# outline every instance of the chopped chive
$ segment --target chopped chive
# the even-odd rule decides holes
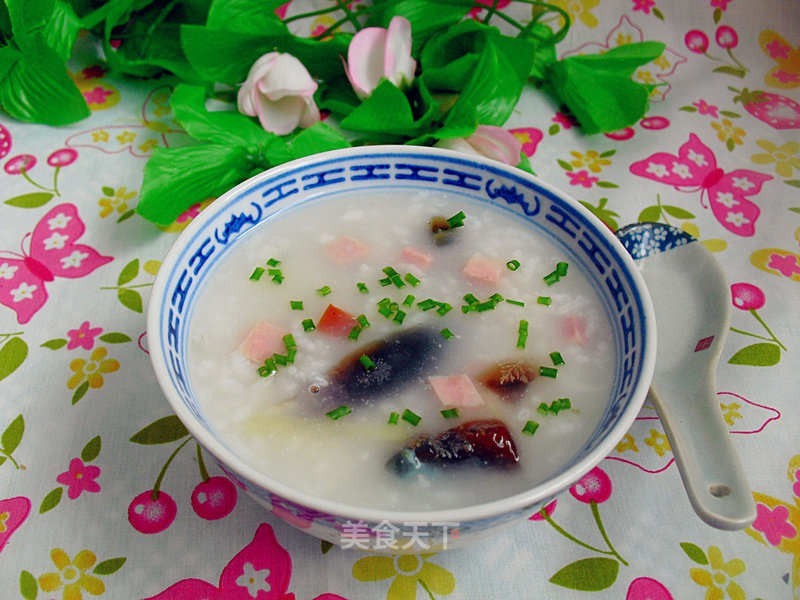
[[[297,350],[293,347],[294,348],[289,348],[287,351],[287,358],[289,363],[293,363],[296,355]]]
[[[452,228],[463,226],[466,215],[461,211],[445,220],[450,226]]]
[[[558,366],[566,364],[562,356],[559,352],[555,351],[556,352],[551,352],[549,355],[552,361],[554,366]]]
[[[450,339],[454,337],[454,334],[447,328],[445,328],[441,330],[441,335],[446,339]]]
[[[388,424],[395,425],[399,422],[400,414],[396,412],[392,411],[390,414],[388,421]]]
[[[512,305],[524,307],[525,305],[524,301],[519,301],[510,299],[506,299],[505,302]]]
[[[370,371],[376,368],[375,363],[366,355],[362,355],[359,360],[366,371]]]
[[[278,284],[282,283],[285,278],[284,278],[280,269],[268,269],[267,272],[270,277],[271,277],[272,281]]]
[[[389,266],[386,267],[381,270],[388,276],[391,277],[398,275],[398,273],[393,267]]]
[[[426,311],[438,307],[439,303],[429,298],[430,299],[423,300],[417,303],[417,305],[421,310]]]
[[[540,366],[539,371],[539,375],[552,378],[557,378],[558,370],[552,367]]]
[[[440,412],[444,418],[454,418],[459,416],[460,414],[457,408],[453,408],[445,409],[440,411]]]
[[[411,285],[412,287],[416,287],[420,282],[420,280],[416,277],[410,273],[406,273],[404,277],[405,281]]]
[[[443,303],[439,303],[439,307],[436,312],[440,315],[444,315],[452,309],[452,306],[445,302],[441,302]]]
[[[405,409],[401,416],[402,419],[407,422],[414,426],[417,426],[421,420],[421,417],[409,409]]]
[[[392,282],[391,278],[387,277],[380,280],[379,279],[379,284],[384,287],[392,284]]]
[[[409,294],[406,297],[403,301],[402,304],[409,307],[412,306],[415,299],[414,295]]]
[[[518,337],[516,347],[523,349],[527,346],[526,345],[528,334],[528,326],[529,324],[527,320],[522,319],[519,323],[518,332]]]
[[[357,320],[362,328],[365,327],[369,327],[370,323],[367,318],[364,314],[360,314],[357,318]]]
[[[399,275],[395,275],[390,278],[392,283],[396,286],[394,287],[400,288],[405,287],[405,284],[402,279]]]
[[[253,272],[250,276],[249,279],[251,280],[258,281],[264,273],[265,269],[261,267],[256,267]]]
[[[397,323],[398,325],[403,323],[404,317],[405,319],[406,314],[405,312],[401,310],[397,310],[393,318],[393,321]]]
[[[507,268],[512,271],[516,271],[520,266],[520,262],[516,259],[512,259],[506,263]]]
[[[365,283],[361,282],[357,282],[357,287],[360,293],[365,294],[369,293],[369,291]]]
[[[392,316],[393,312],[389,306],[387,305],[382,305],[378,307],[378,312],[382,315],[388,318]]]
[[[270,375],[276,371],[276,369],[268,367],[269,366],[264,365],[264,366],[259,367],[257,371],[260,377],[266,377]]]
[[[553,271],[544,277],[543,279],[548,286],[552,285],[558,281],[559,281],[560,277],[557,271]]]
[[[470,312],[474,312],[476,310],[474,305],[468,304],[466,304],[461,306],[462,313],[466,314]]]
[[[312,319],[308,318],[308,319],[303,319],[302,324],[304,331],[308,332],[314,330],[316,327]]]
[[[558,413],[561,409],[562,408],[560,400],[553,400],[548,408],[549,412],[553,413],[554,414],[558,414]]]
[[[275,353],[274,355],[273,353],[273,359],[277,365],[284,366],[288,365],[289,364],[289,360],[288,356]]]
[[[330,411],[325,414],[334,421],[345,416],[352,412],[350,408],[346,405],[342,405],[337,408]]]
[[[528,435],[533,436],[540,425],[536,421],[528,420],[522,430],[522,432]]]
[[[282,340],[287,349],[294,348],[298,347],[297,346],[292,334],[287,334],[282,337]]]
[[[484,312],[488,310],[492,310],[496,307],[496,303],[491,300],[487,300],[487,301],[479,303],[474,305],[477,312]]]
[[[549,408],[547,404],[543,402],[541,402],[537,408],[537,411],[543,415],[547,415],[549,411]]]
[[[537,299],[537,303],[541,305],[548,306],[550,306],[552,302],[551,297],[547,296],[539,296]]]
[[[568,263],[564,262],[558,262],[556,266],[556,273],[560,276],[558,277],[563,277],[567,275],[568,267]]]
[[[348,335],[348,338],[352,340],[357,340],[362,330],[361,326],[355,325],[350,331]]]
[[[291,310],[303,310],[304,306],[302,301],[293,301],[295,300],[290,301]]]
[[[571,400],[568,398],[561,398],[559,399],[560,405],[562,410],[567,410],[572,408],[571,405]]]
[[[271,267],[277,267],[280,263],[280,261],[274,258],[269,258],[266,262],[267,265]]]
[[[496,304],[500,303],[500,302],[504,301],[504,297],[500,294],[499,293],[495,293],[490,296],[490,300],[491,300]]]
[[[463,299],[464,301],[471,305],[473,304],[477,304],[479,301],[473,294],[469,293],[465,295],[464,294]]]
[[[332,291],[332,289],[327,285],[324,286],[316,290],[319,295],[323,297],[329,295]]]

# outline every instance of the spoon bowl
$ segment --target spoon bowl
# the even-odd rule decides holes
[[[731,321],[730,288],[718,263],[706,248],[689,235],[673,227],[659,223],[636,223],[620,229],[616,234],[635,261],[649,289],[655,310],[657,333],[657,357],[650,395],[662,421],[692,506],[700,518],[713,527],[731,530],[747,528],[757,516],[752,494],[722,415],[716,395],[716,368]]]

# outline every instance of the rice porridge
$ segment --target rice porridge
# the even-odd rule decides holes
[[[399,201],[388,193],[343,195],[288,207],[250,231],[209,277],[190,322],[190,379],[210,422],[232,451],[274,480],[314,496],[359,506],[389,510],[440,510],[487,502],[521,492],[561,470],[597,426],[611,390],[615,356],[608,316],[587,278],[550,242],[517,215],[464,197],[419,191]]]

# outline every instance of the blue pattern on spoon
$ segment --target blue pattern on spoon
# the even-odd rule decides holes
[[[636,223],[623,227],[616,232],[617,237],[634,259],[644,258],[696,241],[696,239],[687,233],[674,227],[665,224],[653,222]]]

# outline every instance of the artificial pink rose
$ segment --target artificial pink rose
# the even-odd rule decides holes
[[[479,125],[475,133],[469,137],[463,138],[447,139],[438,141],[435,146],[472,154],[484,156],[515,167],[520,161],[520,154],[522,150],[522,144],[517,137],[508,131],[500,127],[484,125]]]
[[[263,128],[278,135],[288,134],[298,127],[309,127],[320,120],[320,114],[313,97],[318,86],[301,62],[291,54],[271,52],[260,57],[251,68],[246,80],[238,91],[238,111],[249,116],[257,116]]]
[[[363,100],[369,97],[382,80],[387,79],[400,88],[410,85],[414,78],[416,62],[411,56],[412,37],[411,24],[405,17],[396,16],[391,19],[388,28],[368,27],[361,30],[354,35],[349,45],[346,67],[346,73],[356,94]]]

